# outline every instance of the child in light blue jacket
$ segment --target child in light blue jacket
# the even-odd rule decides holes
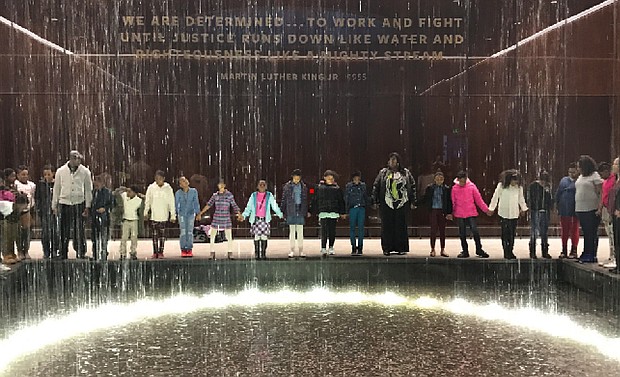
[[[273,211],[277,217],[283,218],[283,215],[272,193],[266,190],[267,185],[265,180],[260,180],[256,191],[251,194],[245,209],[242,215],[243,219],[249,218],[251,226],[251,233],[254,237],[255,255],[255,259],[266,259],[266,255],[267,241],[270,234],[270,230],[271,212]]]

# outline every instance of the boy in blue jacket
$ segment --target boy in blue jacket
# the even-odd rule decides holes
[[[352,249],[351,256],[361,256],[363,252],[364,226],[366,215],[366,207],[369,202],[369,197],[366,184],[361,179],[361,171],[354,171],[351,176],[351,182],[346,184],[344,198],[349,217],[350,229],[350,238]]]
[[[93,248],[93,260],[107,260],[108,253],[107,248],[108,241],[110,237],[110,213],[115,204],[115,200],[111,191],[105,185],[104,178],[101,174],[94,178],[93,185],[94,183],[93,197],[91,207],[92,211],[90,212],[92,223],[91,233]]]

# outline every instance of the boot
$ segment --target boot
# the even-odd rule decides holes
[[[485,250],[479,249],[481,250],[476,250],[476,255],[480,258],[489,258],[489,254],[484,251]],[[467,255],[468,257],[468,254]]]
[[[563,246],[562,249],[562,251],[559,256],[559,259],[563,259],[568,258],[567,246]]]
[[[575,246],[571,246],[571,250],[569,255],[568,256],[569,259],[577,259],[578,255],[577,251],[577,247]]]
[[[545,259],[552,259],[552,258],[549,253],[549,245],[542,245],[542,257]]]
[[[15,264],[19,262],[19,261],[17,257],[13,252],[12,254],[4,255],[3,258],[3,263],[7,265]]]
[[[260,250],[261,255],[261,259],[266,259],[266,258],[267,240],[260,240],[261,248],[261,252]]]
[[[511,252],[513,251],[505,251],[504,254],[504,258],[508,260],[510,260],[517,259],[515,255]],[[537,258],[536,257],[535,253],[533,259]],[[531,252],[530,255],[531,257]]]
[[[255,254],[255,258],[256,260],[260,260],[261,259],[260,250],[260,241],[258,240],[254,240]]]
[[[530,244],[529,247],[529,255],[531,259],[537,259],[536,252],[536,245],[534,244]]]

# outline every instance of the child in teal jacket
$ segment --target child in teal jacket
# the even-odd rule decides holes
[[[272,193],[266,190],[267,185],[265,180],[260,180],[256,191],[251,194],[245,209],[242,215],[243,219],[249,218],[251,226],[251,233],[254,237],[255,255],[255,259],[265,259],[266,255],[267,241],[270,234],[270,230],[271,212],[273,211],[277,217],[283,218],[283,215]]]

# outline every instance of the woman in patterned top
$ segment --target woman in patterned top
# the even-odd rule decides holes
[[[196,217],[199,221],[203,214],[208,211],[211,207],[215,207],[214,215],[212,219],[209,237],[210,237],[210,255],[211,259],[215,259],[215,254],[214,247],[216,232],[224,230],[228,248],[227,255],[228,259],[232,259],[232,231],[231,208],[239,221],[243,220],[240,214],[240,208],[235,202],[233,194],[226,189],[226,184],[224,179],[220,179],[217,186],[219,191],[214,193],[206,205]]]
[[[409,208],[415,208],[415,182],[409,170],[401,166],[401,159],[398,153],[393,152],[389,155],[388,166],[382,169],[377,176],[373,185],[372,198],[375,207],[379,205],[381,220],[381,244],[384,255],[389,256],[392,251],[402,255],[409,251],[407,220]]]

